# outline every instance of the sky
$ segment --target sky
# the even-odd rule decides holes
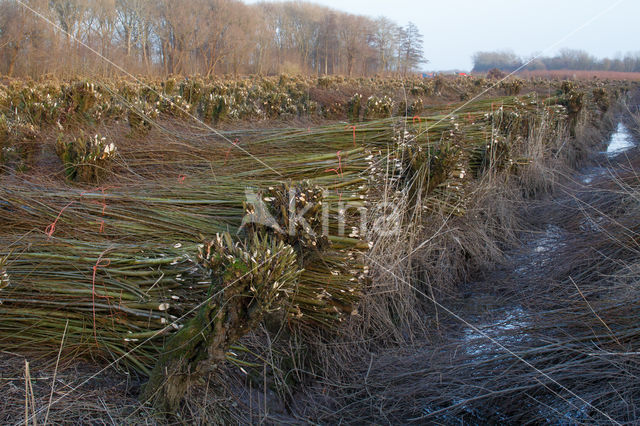
[[[508,50],[525,57],[536,54],[553,55],[563,48],[582,49],[599,58],[608,57],[612,58],[630,52],[640,52],[640,0],[413,0],[317,0],[312,2],[343,11],[372,17],[385,16],[402,25],[410,21],[416,24],[424,36],[425,56],[430,62],[423,67],[429,70],[470,70],[472,66],[472,55],[478,51]],[[247,0],[248,4],[264,0]]]

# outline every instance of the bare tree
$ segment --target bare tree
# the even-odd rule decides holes
[[[351,15],[343,15],[339,21],[339,27],[340,47],[345,60],[345,70],[347,75],[352,76],[357,59],[362,58],[364,51],[368,48],[367,39],[367,29],[369,20],[363,17]]]
[[[372,35],[372,39],[373,45],[377,53],[377,58],[379,67],[379,71],[384,73],[392,71],[396,57],[400,47],[400,42],[401,28],[392,21],[385,17],[381,17],[376,20],[375,30]]]
[[[427,62],[424,57],[423,36],[415,24],[409,22],[407,26],[400,32],[400,56],[399,54],[400,69],[403,75],[416,71],[419,65]]]
[[[31,55],[41,57],[40,53],[45,49],[38,49],[43,46],[46,36],[47,28],[40,25],[32,18],[31,13],[14,1],[4,1],[0,3],[0,56],[4,65],[2,66],[3,72],[10,76],[14,75],[19,58],[24,58]],[[29,6],[38,9],[42,9],[42,2],[32,1]],[[24,74],[30,74],[29,64],[27,64]]]
[[[217,66],[233,51],[233,45],[231,35],[234,24],[238,19],[238,15],[242,15],[238,11],[236,2],[225,0],[212,0],[207,2],[202,8],[198,24],[202,25],[205,30],[198,34],[202,39],[202,43],[199,43],[198,48],[203,60],[205,74],[208,76],[213,75]]]
[[[411,71],[422,62],[422,37],[413,23],[403,29],[386,18],[372,19],[336,11],[306,2],[262,3],[249,6],[237,0],[24,0],[56,23],[62,31],[57,31],[13,0],[0,0],[0,54],[3,60],[0,69],[5,73],[31,75],[47,70],[70,75],[80,72],[113,73],[106,63],[83,47],[87,45],[133,72],[160,73],[199,73],[209,76],[223,72],[244,73],[272,73],[287,72],[359,75]],[[621,66],[633,67],[635,63],[620,61]],[[63,55],[64,61],[54,60]]]

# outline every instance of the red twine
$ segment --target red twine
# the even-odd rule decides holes
[[[338,168],[336,169],[327,169],[326,172],[334,172],[339,176],[343,177],[343,173],[341,161],[341,151],[337,151],[336,156],[337,154],[338,160]],[[339,198],[339,202],[341,202],[342,192],[338,191]]]
[[[102,206],[101,216],[104,218],[107,206],[106,201],[105,190],[109,188],[105,187],[100,187],[93,190],[96,190],[101,191],[103,196],[101,202],[92,201],[92,203],[97,204]],[[103,233],[105,224],[104,220],[100,221],[99,233]],[[85,195],[88,192],[81,193],[81,197]]]
[[[356,145],[356,126],[346,126],[345,129],[347,129],[351,128],[353,133],[353,142],[354,148]]]
[[[93,315],[94,337],[97,345],[96,312],[95,305],[96,297],[109,300],[111,296],[101,296],[97,294],[95,290],[96,286],[96,277],[98,268],[107,268],[111,263],[109,259],[102,259],[105,252],[101,253],[92,269],[92,307]],[[78,201],[75,200],[70,202],[61,209],[53,223],[48,226],[45,231],[48,237],[51,238],[55,231],[58,222],[65,210]],[[108,188],[106,187],[100,187],[93,190],[93,191],[97,190],[101,191],[103,196],[101,202],[94,201],[92,202],[102,206],[102,215],[104,216],[107,206],[105,192]],[[100,223],[99,233],[104,233],[104,219]],[[90,191],[80,193],[80,197],[82,197]]]
[[[330,172],[330,171],[334,172],[339,176],[343,176],[343,172],[341,162],[341,151],[339,151],[335,154],[337,155],[339,164],[337,169],[327,169],[326,172]]]
[[[419,124],[419,134],[422,133],[421,117],[417,115],[415,116],[414,116],[412,120],[412,123],[414,126],[417,120]],[[427,141],[428,143],[428,140]]]
[[[468,113],[466,119],[467,124],[469,124],[473,123],[473,119],[470,113]]]
[[[238,144],[239,140],[239,139],[236,138],[232,143],[232,144],[231,148],[230,146],[226,154],[225,159],[224,165],[226,165],[228,160],[228,158],[231,152],[232,148]]]
[[[47,226],[45,232],[50,239],[55,231],[57,223],[59,220],[64,211],[73,204],[76,202],[72,201],[66,205],[59,213],[54,222]]]
[[[52,223],[46,227],[45,232],[49,239],[51,238],[55,232],[57,224],[65,210],[78,201],[76,200],[70,202],[61,209],[53,223]],[[92,191],[101,191],[103,196],[102,202],[91,201],[92,203],[97,204],[102,206],[102,211],[101,213],[104,217],[106,210],[107,206],[106,202],[105,191],[110,187],[100,187],[81,193],[80,196],[81,198],[86,194]],[[104,219],[100,223],[99,233],[104,233]]]

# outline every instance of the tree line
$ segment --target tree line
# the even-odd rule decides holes
[[[486,72],[494,68],[510,72],[520,69],[524,71],[555,70],[613,71],[624,72],[640,72],[640,53],[630,53],[620,58],[613,59],[607,58],[599,59],[582,50],[564,49],[554,56],[532,58],[534,59],[519,57],[515,53],[507,51],[497,52],[477,52],[472,58],[474,63],[473,72]]]
[[[415,71],[424,63],[423,36],[413,23],[402,26],[384,17],[374,19],[342,12],[307,2],[262,3],[249,5],[237,0],[0,0],[0,73],[12,76],[34,76],[49,73],[61,76],[77,75],[81,73],[111,75],[116,71],[90,49],[121,65],[132,73],[151,75],[196,74],[207,76],[222,74],[260,74],[265,75],[281,73],[363,75],[386,74],[407,74]]]

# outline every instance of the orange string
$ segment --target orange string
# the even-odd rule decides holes
[[[415,116],[414,116],[412,120],[412,123],[414,126],[417,120],[419,124],[419,128],[418,132],[419,134],[422,133],[421,117],[417,115]],[[428,143],[428,140],[427,141]]]
[[[339,164],[337,169],[331,168],[333,169],[328,169],[324,172],[330,172],[330,171],[334,172],[339,176],[343,177],[343,172],[341,162],[341,151],[338,151],[336,155],[337,155]]]
[[[95,304],[96,297],[103,298],[109,300],[111,296],[103,296],[97,295],[95,290],[96,282],[96,277],[98,268],[107,268],[111,263],[109,259],[103,259],[104,251],[98,258],[95,265],[92,268],[92,308],[94,332],[94,338],[97,345],[96,313]],[[45,231],[49,238],[51,238],[55,231],[58,222],[65,210],[78,201],[75,200],[70,202],[64,207],[61,209],[53,223],[48,226]],[[101,191],[103,195],[102,202],[93,202],[102,205],[102,215],[104,216],[107,206],[105,192],[108,188],[106,187],[99,187],[90,191],[86,191],[80,194],[80,198],[89,192],[97,190]],[[104,230],[104,219],[100,223],[99,231],[101,234]],[[105,291],[107,290],[105,286]]]
[[[225,159],[224,165],[226,165],[228,160],[228,158],[230,154],[233,147],[234,146],[239,142],[239,139],[236,138],[232,143],[233,146],[230,146],[226,154]]]
[[[356,145],[356,126],[346,126],[345,129],[347,129],[351,128],[353,133],[353,142],[354,148]]]
[[[75,203],[75,201],[71,201],[63,208],[60,211],[54,222],[47,226],[45,230],[45,232],[50,239],[55,231],[56,227],[56,226],[64,211],[73,204]]]

